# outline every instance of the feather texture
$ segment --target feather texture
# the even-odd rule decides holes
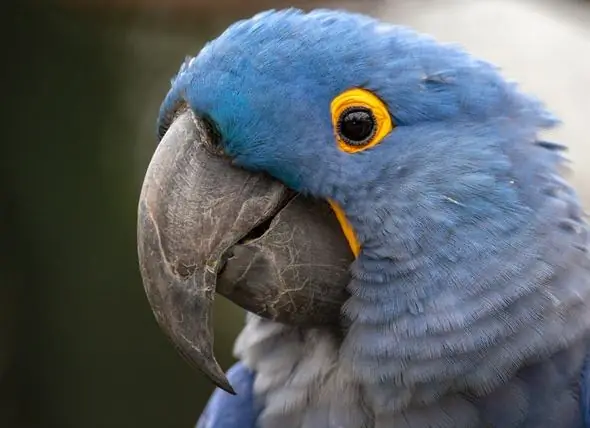
[[[226,153],[245,169],[265,171],[299,192],[336,201],[343,209],[361,244],[361,254],[351,267],[350,298],[342,309],[345,321],[339,330],[289,327],[250,316],[236,346],[236,354],[255,375],[252,393],[261,400],[260,428],[379,428],[383,427],[442,428],[581,428],[584,419],[587,382],[582,375],[590,330],[590,233],[575,191],[558,175],[564,159],[561,145],[540,141],[539,133],[559,123],[539,101],[504,79],[495,67],[471,56],[457,46],[443,45],[426,36],[359,15],[323,10],[308,13],[289,10],[265,13],[235,24],[183,66],[161,108],[161,119],[181,97],[195,112],[209,116],[219,128]],[[378,94],[388,106],[396,127],[378,146],[350,156],[335,145],[329,110],[330,101],[345,89],[361,86]]]

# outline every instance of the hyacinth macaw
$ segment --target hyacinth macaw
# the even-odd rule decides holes
[[[564,146],[542,140],[540,132],[559,123],[540,101],[520,91],[493,66],[470,55],[457,46],[442,44],[430,37],[362,15],[330,10],[288,10],[266,12],[236,23],[183,64],[163,102],[158,122],[159,144],[145,177],[139,208],[138,247],[144,286],[157,319],[180,352],[219,385],[198,422],[198,428],[233,428],[488,427],[573,428],[590,427],[589,335],[590,331],[590,233],[577,195],[561,174]],[[212,303],[217,291],[251,312],[234,350],[239,361],[225,376],[212,354]]]

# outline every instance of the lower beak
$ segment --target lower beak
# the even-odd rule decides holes
[[[212,307],[216,291],[249,311],[266,318],[293,325],[317,325],[338,323],[340,309],[347,296],[345,287],[349,280],[348,267],[354,258],[337,220],[327,203],[302,197],[266,175],[249,172],[232,166],[229,160],[210,151],[212,138],[202,120],[187,109],[177,117],[161,141],[146,172],[138,209],[138,252],[140,269],[147,297],[157,321],[181,354],[203,372],[218,386],[229,392],[235,393],[213,355]]]

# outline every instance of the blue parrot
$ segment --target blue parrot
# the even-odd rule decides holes
[[[158,127],[161,142],[155,155],[168,159],[149,169],[155,174],[171,165],[185,168],[184,175],[166,181],[170,186],[205,185],[184,159],[203,145],[211,157],[243,180],[229,196],[235,200],[256,176],[288,195],[330,206],[352,255],[346,266],[345,299],[338,303],[333,322],[290,323],[281,321],[279,307],[273,315],[252,311],[235,345],[236,363],[224,377],[209,351],[210,303],[216,287],[205,287],[209,277],[228,275],[222,266],[240,256],[238,249],[217,264],[222,239],[204,238],[215,228],[214,203],[197,212],[198,193],[179,192],[164,184],[145,186],[146,207],[156,207],[155,199],[183,207],[181,214],[167,214],[166,223],[149,210],[161,246],[173,247],[192,236],[189,244],[208,248],[194,250],[195,280],[179,288],[160,286],[154,272],[144,277],[155,304],[176,309],[154,311],[185,356],[195,361],[218,385],[196,427],[201,428],[481,428],[590,428],[589,334],[590,330],[590,233],[578,195],[561,175],[565,147],[542,139],[541,132],[560,124],[541,102],[505,79],[495,66],[475,58],[457,46],[360,14],[324,9],[307,12],[289,9],[268,11],[236,23],[183,64],[161,106]],[[172,139],[185,135],[173,125],[183,113],[197,123],[203,143],[172,150]],[[309,238],[299,258],[319,247],[314,260],[334,254],[328,239]],[[248,245],[267,235],[269,214],[259,214],[267,229],[224,245]],[[208,199],[222,202],[224,177],[207,183]],[[306,278],[300,276],[291,296],[303,299]],[[226,212],[234,229],[251,219]],[[203,221],[197,233],[167,232]],[[166,296],[171,288],[194,291],[185,295]],[[328,310],[306,311],[317,318]],[[284,243],[306,234],[293,232]],[[277,285],[268,283],[262,294]],[[186,276],[177,265],[178,278]],[[224,168],[212,166],[203,173]]]

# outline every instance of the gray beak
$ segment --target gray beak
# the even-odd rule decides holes
[[[213,354],[212,306],[217,292],[243,308],[262,317],[293,325],[312,325],[333,324],[339,321],[341,307],[347,296],[345,287],[349,280],[348,267],[354,258],[336,219],[327,203],[301,197],[266,175],[253,173],[232,166],[231,161],[211,150],[213,139],[203,121],[188,109],[176,117],[157,148],[145,175],[138,208],[138,258],[146,294],[157,321],[182,355],[204,373],[217,385],[230,393],[234,392]]]

